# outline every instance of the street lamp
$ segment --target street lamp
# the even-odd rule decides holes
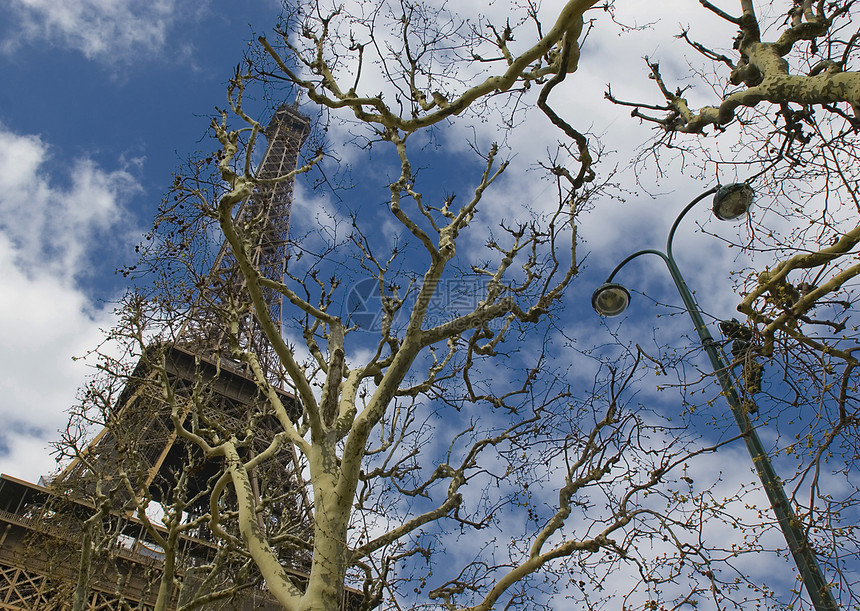
[[[630,302],[630,295],[628,290],[622,285],[615,283],[607,282],[602,285],[593,293],[592,300],[592,306],[601,316],[611,317],[619,315],[627,308]]]
[[[717,218],[721,220],[733,220],[744,217],[753,203],[754,195],[753,189],[747,183],[733,183],[731,184],[718,187],[714,195],[712,211]]]
[[[818,611],[837,611],[838,607],[812,550],[805,532],[800,527],[779,479],[748,415],[748,410],[741,402],[730,373],[730,368],[705,324],[701,313],[679,270],[672,253],[673,239],[679,223],[696,204],[709,195],[714,194],[712,213],[720,220],[731,220],[743,217],[752,205],[754,193],[751,187],[743,182],[710,188],[690,202],[677,217],[670,229],[665,252],[649,249],[637,251],[618,264],[603,284],[592,295],[592,306],[601,316],[618,316],[629,306],[630,295],[625,287],[612,281],[616,274],[630,261],[644,254],[654,254],[664,261],[690,316],[731,410],[764,489],[814,607]]]

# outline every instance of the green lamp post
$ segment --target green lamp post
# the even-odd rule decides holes
[[[717,344],[710,334],[692,294],[682,276],[673,255],[672,246],[675,233],[680,222],[695,205],[709,195],[714,194],[713,213],[719,220],[731,220],[743,217],[752,205],[754,192],[748,184],[736,183],[712,188],[697,197],[684,208],[671,226],[665,252],[649,249],[637,251],[619,263],[605,281],[592,295],[592,306],[598,314],[609,317],[620,315],[630,303],[630,294],[624,286],[613,282],[614,277],[628,262],[642,255],[653,254],[662,259],[666,265],[691,319],[728,403],[799,572],[804,585],[816,611],[837,611],[838,607],[804,531],[799,527],[797,519],[776,473],[733,383],[729,366]]]

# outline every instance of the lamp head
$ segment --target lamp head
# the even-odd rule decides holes
[[[747,183],[733,183],[726,185],[720,186],[714,195],[713,204],[713,212],[716,217],[721,220],[732,220],[740,218],[746,214],[752,205],[754,197],[754,191]]]
[[[611,317],[619,315],[628,307],[630,300],[630,295],[626,288],[620,284],[607,282],[596,289],[593,294],[591,300],[593,309],[601,316]]]

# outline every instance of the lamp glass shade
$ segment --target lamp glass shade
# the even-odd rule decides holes
[[[753,202],[754,196],[754,191],[747,183],[733,183],[726,185],[720,186],[714,195],[713,204],[713,212],[716,217],[721,220],[732,220],[743,217],[749,210]]]
[[[626,288],[620,284],[610,283],[605,283],[598,288],[592,295],[592,306],[595,311],[602,316],[610,317],[620,315],[628,306],[630,302],[630,295]]]

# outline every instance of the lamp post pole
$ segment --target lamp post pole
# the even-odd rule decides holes
[[[725,396],[770,503],[797,567],[808,594],[816,611],[837,611],[838,607],[804,531],[800,526],[773,466],[748,415],[748,410],[741,402],[723,354],[710,334],[692,294],[682,276],[673,256],[672,247],[674,236],[679,223],[696,204],[707,196],[718,191],[717,186],[700,195],[683,209],[670,229],[665,252],[651,249],[640,250],[625,258],[612,272],[603,286],[607,287],[619,271],[633,259],[646,254],[656,255],[664,261],[696,330]],[[624,291],[620,285],[610,285]]]

